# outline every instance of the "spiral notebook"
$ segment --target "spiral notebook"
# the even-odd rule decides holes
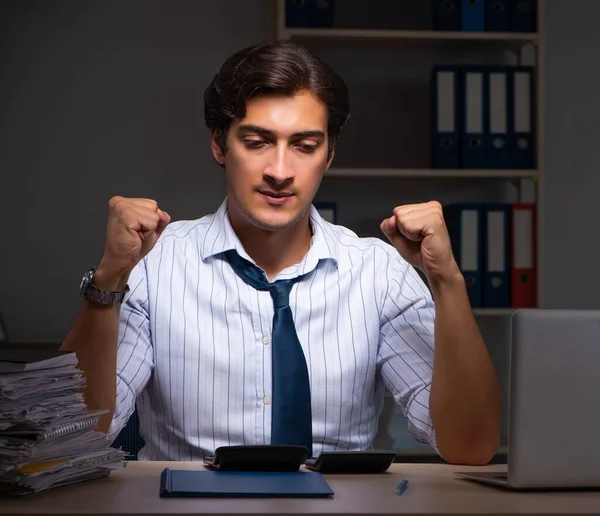
[[[94,428],[102,415],[108,412],[108,410],[99,410],[97,411],[92,411],[73,416],[54,422],[50,425],[35,427],[37,426],[28,426],[24,428],[17,426],[7,430],[0,432],[0,435],[27,438],[34,438],[37,442],[42,443],[50,441],[85,429]]]

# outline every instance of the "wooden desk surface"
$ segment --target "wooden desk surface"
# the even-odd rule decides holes
[[[207,499],[159,498],[159,474],[166,466],[175,469],[204,469],[199,462],[130,462],[125,469],[114,472],[107,478],[90,481],[18,498],[0,498],[0,515],[69,514],[103,515],[208,514],[220,515],[245,514],[293,514],[297,515],[360,514],[386,515],[397,514],[495,514],[600,514],[600,491],[528,493],[518,493],[457,479],[453,475],[453,471],[478,470],[502,471],[505,467],[498,465],[477,468],[430,464],[394,464],[388,472],[378,475],[327,475],[326,479],[336,494],[332,499]],[[401,496],[395,495],[395,487],[404,477],[410,481],[407,490]]]

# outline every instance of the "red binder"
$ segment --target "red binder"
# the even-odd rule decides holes
[[[512,257],[511,284],[511,306],[517,308],[535,308],[537,304],[537,254],[536,243],[537,239],[536,222],[536,203],[517,203],[512,205],[511,214]]]

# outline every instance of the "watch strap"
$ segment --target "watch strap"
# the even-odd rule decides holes
[[[93,284],[93,280],[96,270],[95,268],[91,268],[84,276],[80,290],[80,296],[97,304],[106,306],[117,305],[122,303],[126,293],[130,290],[128,284],[123,291],[116,291],[111,292],[100,289]]]
[[[91,283],[89,286],[85,297],[90,300],[103,305],[114,305],[122,303],[125,295],[129,290],[129,286],[126,286],[123,291],[112,292],[101,290]]]

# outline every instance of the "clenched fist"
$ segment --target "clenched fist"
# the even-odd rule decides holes
[[[400,206],[394,208],[392,216],[383,220],[380,227],[383,232],[405,260],[412,265],[422,270],[430,281],[452,277],[460,273],[452,252],[450,240],[444,219],[442,206],[438,201]]]
[[[102,283],[112,289],[125,286],[126,280],[134,266],[147,255],[154,246],[165,228],[170,222],[170,215],[159,208],[155,200],[139,198],[127,198],[116,196],[109,200],[109,213],[104,253],[98,268],[94,282],[99,287],[98,282]]]

